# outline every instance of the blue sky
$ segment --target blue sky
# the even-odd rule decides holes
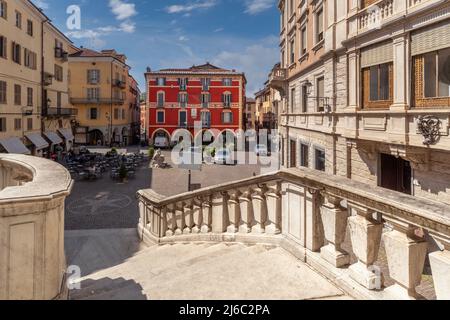
[[[170,67],[189,67],[195,64],[201,64],[207,61],[216,65],[245,72],[248,80],[247,96],[250,96],[262,87],[271,68],[279,59],[279,16],[277,8],[277,0],[33,0],[52,20],[54,24],[70,37],[77,46],[89,47],[97,50],[113,48],[127,55],[132,74],[139,81],[141,89],[145,90],[143,73],[148,65],[154,70]],[[69,5],[78,5],[81,10],[81,30],[69,30],[65,22],[69,16],[66,12]]]

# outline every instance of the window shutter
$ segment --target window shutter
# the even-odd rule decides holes
[[[89,108],[87,108],[87,111],[86,118],[89,119],[91,118],[91,112],[90,114],[91,109]]]
[[[364,68],[391,62],[393,61],[393,45],[392,41],[387,41],[389,42],[384,42],[370,46],[361,50],[361,67]]]
[[[446,48],[450,47],[450,21],[446,21],[437,25],[433,25],[413,33],[411,37],[411,52],[413,56]]]

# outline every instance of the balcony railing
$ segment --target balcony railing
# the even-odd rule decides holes
[[[78,109],[72,108],[44,108],[42,111],[42,115],[45,116],[76,116],[78,113]]]
[[[430,263],[437,299],[450,299],[450,292],[447,285],[450,281],[450,205],[426,200],[308,169],[290,169],[275,173],[211,187],[170,197],[164,197],[151,190],[138,191],[140,213],[139,232],[142,240],[148,243],[182,243],[193,241],[266,243],[278,245],[307,263],[356,298],[369,299],[404,299],[417,298],[427,255]]]
[[[368,6],[359,16],[359,30],[371,29],[371,28],[375,29],[381,26],[384,20],[394,15],[394,0],[384,0],[377,3],[372,6]]]
[[[126,88],[126,82],[123,81],[119,79],[113,79],[112,84],[114,85],[112,86],[118,87],[123,89]]]
[[[121,105],[125,103],[124,99],[114,98],[113,99],[107,98],[71,98],[70,101],[73,104],[112,104]]]

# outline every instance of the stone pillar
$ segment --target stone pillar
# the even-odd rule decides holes
[[[321,207],[321,216],[324,228],[325,238],[329,244],[321,248],[321,257],[333,265],[338,268],[349,264],[349,255],[341,249],[341,245],[345,238],[348,216],[348,211],[340,206],[341,199],[329,195],[325,195],[325,202]]]
[[[358,77],[359,71],[357,51],[353,51],[348,54],[348,73],[349,71],[348,79],[348,110],[356,110],[359,104],[358,93],[358,88],[360,87],[358,81],[359,75]]]
[[[239,191],[237,190],[233,190],[228,193],[228,213],[229,223],[230,223],[227,229],[228,234],[229,233],[234,233],[238,232],[238,228],[240,224],[241,218],[240,219]]]
[[[267,207],[265,195],[266,188],[263,184],[262,186],[258,186],[254,188],[251,196],[252,200],[253,208],[253,223],[251,228],[251,232],[260,234],[265,232],[265,225],[267,218]]]
[[[394,78],[393,85],[394,83],[393,94],[393,104],[390,109],[399,110],[406,110],[408,106],[408,95],[409,91],[408,87],[409,77],[409,37],[405,34],[401,34],[403,35],[398,36],[393,39],[393,49],[394,61],[393,65],[394,69],[393,72]]]
[[[211,210],[211,197],[205,197],[202,202],[202,220],[201,233],[207,233],[211,232],[212,213]]]
[[[212,222],[211,220],[212,228],[212,233],[224,233],[228,225],[227,202],[227,198],[226,193],[217,193],[213,195],[211,205],[212,203]]]
[[[246,189],[242,190],[241,189],[241,194],[239,197],[240,208],[241,216],[241,223],[239,227],[239,232],[242,233],[250,233],[251,231],[251,225],[253,221],[253,210],[252,205],[251,194],[250,190]]]
[[[193,210],[192,201],[187,201],[183,203],[183,209],[184,223],[185,227],[183,230],[183,234],[190,234],[194,225]]]
[[[183,203],[178,203],[174,205],[175,210],[174,223],[175,221],[174,230],[175,228],[174,233],[175,235],[179,235],[183,234],[183,231],[185,227],[184,220],[184,212]]]
[[[280,184],[277,182],[275,182],[267,185],[268,190],[266,194],[267,208],[267,220],[265,230],[267,234],[273,235],[281,233],[281,228],[280,224],[281,220],[281,204],[282,202],[280,190]]]
[[[173,205],[170,205],[166,207],[164,217],[165,215],[165,222],[164,224],[166,228],[164,229],[166,230],[165,235],[166,237],[170,237],[174,235],[175,228],[173,227],[176,226],[175,217],[175,211],[173,207]]]
[[[437,251],[430,254],[429,255],[436,295],[438,300],[450,300],[450,244],[442,251]]]
[[[193,222],[192,233],[195,234],[199,234],[203,219],[202,213],[202,209],[201,202],[199,201],[194,200],[192,206],[192,212]]]
[[[388,262],[390,277],[397,283],[385,290],[386,294],[394,299],[417,299],[416,286],[420,284],[427,250],[427,242],[418,237],[414,234],[415,228],[409,225],[405,225],[396,221],[392,223],[395,229],[382,235],[383,237]]]
[[[365,287],[370,290],[381,289],[382,285],[382,275],[378,268],[372,264],[377,260],[381,241],[381,237],[383,229],[383,224],[373,219],[374,212],[368,209],[349,202],[348,207],[356,212],[356,216],[352,216],[348,220],[349,225],[353,251],[358,258],[358,262],[349,267],[349,271],[350,277]]]

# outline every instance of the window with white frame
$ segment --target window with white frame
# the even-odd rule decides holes
[[[232,86],[232,79],[230,78],[224,78],[223,81],[223,86]]]
[[[290,97],[290,113],[294,113],[295,103],[295,96],[296,92],[295,88],[291,88]]]
[[[157,107],[164,107],[165,101],[165,96],[164,92],[158,92],[157,95]]]
[[[165,86],[166,84],[166,78],[160,77],[156,78],[157,87],[158,86]]]
[[[290,42],[290,64],[293,64],[295,61],[295,38],[293,38]]]
[[[300,51],[300,55],[302,55],[302,56],[307,53],[307,29],[306,24],[301,30],[301,38]]]
[[[178,81],[180,90],[184,91],[187,90],[188,82],[188,78],[179,78]]]
[[[431,52],[424,55],[424,92],[426,98],[445,97],[450,97],[450,48],[447,49]]]
[[[87,91],[87,98],[90,100],[98,100],[100,97],[100,88],[88,88]]]
[[[202,106],[203,108],[207,108],[209,107],[210,99],[210,94],[202,94],[201,96],[201,100]]]
[[[323,9],[319,9],[315,15],[316,19],[315,23],[316,29],[316,43],[317,43],[321,42],[324,38],[324,20]]]
[[[232,103],[232,94],[230,93],[225,93],[222,95],[222,99],[223,101],[224,107],[231,107]]]
[[[7,19],[7,5],[6,1],[0,0],[0,17],[6,19]]]
[[[157,114],[157,119],[156,119],[158,124],[161,124],[165,122],[165,115],[164,111],[158,111]]]
[[[223,124],[231,124],[233,121],[233,113],[231,112],[223,112],[222,115],[222,120]]]
[[[324,77],[321,77],[316,80],[317,90],[317,111],[320,112],[324,112],[325,110],[325,100],[324,96],[325,92],[324,81]]]
[[[22,27],[22,14],[18,11],[16,11],[15,14],[15,20],[16,18],[15,24],[17,28],[21,29]]]
[[[188,94],[186,93],[179,93],[178,98],[178,102],[179,100],[180,107],[186,108],[188,104]]]
[[[0,81],[0,104],[6,104],[7,102],[7,83],[4,81]]]
[[[3,36],[0,36],[0,57],[6,59],[7,57],[7,38]]]
[[[98,84],[100,81],[100,70],[94,69],[93,70],[89,70],[87,71],[88,75],[88,83],[91,84]]]

